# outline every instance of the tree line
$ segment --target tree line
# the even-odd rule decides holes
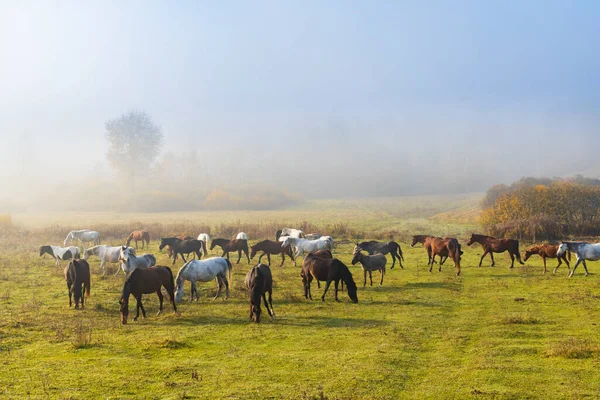
[[[503,185],[496,185],[489,189],[482,203],[483,209],[480,221],[488,233],[495,236],[508,237],[515,237],[520,239],[543,240],[559,239],[571,236],[600,236],[600,180],[578,176],[569,179],[531,178],[524,178],[509,186]]]

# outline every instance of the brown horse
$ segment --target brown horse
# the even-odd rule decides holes
[[[83,294],[84,290],[87,297],[90,297],[90,266],[86,260],[80,259],[82,260],[73,260],[64,268],[64,274],[67,285],[69,297],[69,306],[72,307],[72,294],[74,297],[75,305],[75,309],[79,309],[79,301],[81,304],[81,308],[84,308],[84,298]]]
[[[489,253],[492,261],[491,266],[495,266],[495,263],[493,253],[500,253],[508,251],[511,258],[511,268],[514,268],[515,257],[521,265],[524,265],[519,252],[519,244],[518,240],[512,239],[499,239],[489,236],[478,234],[472,234],[467,244],[469,246],[476,242],[481,244],[484,250],[484,252],[480,259],[479,268],[481,266],[483,259]]]
[[[190,236],[186,235],[180,235],[175,237],[181,240],[193,240],[194,238]],[[173,257],[173,250],[171,246],[169,245],[167,245],[167,249],[168,257],[169,259]],[[204,252],[206,255],[206,246],[207,245],[203,244]],[[188,255],[192,253],[187,253],[186,256],[190,257]]]
[[[570,251],[563,253],[560,257],[557,253],[560,246],[558,245],[543,244],[534,246],[525,251],[524,259],[522,260],[526,261],[533,255],[538,255],[542,257],[544,265],[544,275],[547,271],[546,266],[546,258],[558,258],[558,264],[552,273],[556,273],[557,269],[562,265],[562,261],[565,261],[570,273],[570,265],[569,260],[571,259],[571,255]],[[568,260],[567,258],[567,254],[568,252]]]
[[[277,241],[268,240],[264,240],[250,247],[250,259],[253,259],[258,251],[262,251],[264,253],[258,258],[258,262],[260,265],[262,257],[267,256],[269,267],[271,263],[270,255],[274,255],[281,254],[282,258],[281,266],[283,266],[285,259],[286,254],[290,257],[295,265],[295,260],[293,252],[290,245],[283,247],[281,242]]]
[[[161,242],[159,248],[161,251],[164,247],[168,246],[172,249],[173,255],[173,266],[177,259],[179,254],[185,263],[187,262],[183,254],[188,254],[193,253],[197,255],[198,259],[201,259],[202,241],[195,239],[190,239],[184,240],[174,237],[170,237],[168,238],[161,238]]]
[[[245,278],[245,284],[249,291],[250,303],[250,319],[257,323],[260,323],[261,309],[261,296],[265,302],[264,303],[271,318],[275,318],[272,302],[272,293],[273,281],[271,271],[269,267],[263,264],[260,264],[249,270]],[[266,293],[269,293],[269,302],[267,302]]]
[[[149,232],[144,230],[136,230],[131,233],[128,237],[126,243],[126,247],[129,247],[132,240],[135,241],[135,248],[138,249],[138,241],[142,241],[142,249],[144,249],[144,242],[146,243],[146,247],[147,249],[149,245],[150,237]]]
[[[435,262],[435,257],[436,255],[440,256],[439,271],[441,272],[443,263],[450,257],[455,263],[457,277],[461,273],[460,263],[461,257],[463,253],[460,244],[456,238],[445,237],[445,238],[434,237],[430,241],[431,255],[431,260],[429,272],[432,272],[433,265]]]
[[[432,253],[431,242],[435,237],[427,235],[414,235],[411,243],[411,247],[413,247],[418,243],[419,243],[423,244],[424,248],[425,248],[428,255],[428,261],[427,265],[433,264],[432,263]]]
[[[239,264],[241,258],[242,250],[248,258],[248,264],[250,264],[250,260],[248,247],[248,243],[247,239],[236,239],[230,240],[228,239],[218,238],[212,240],[210,250],[213,250],[215,246],[221,247],[223,251],[222,257],[226,257],[229,261],[229,252],[238,251],[238,260],[236,264]]]
[[[353,303],[358,303],[357,292],[357,288],[351,273],[346,265],[337,259],[319,257],[314,254],[308,253],[303,260],[302,270],[301,274],[305,293],[305,298],[312,298],[310,291],[310,284],[313,279],[326,282],[325,288],[321,300],[325,302],[325,296],[332,281],[335,283],[335,300],[338,301],[338,286],[340,280],[346,283],[348,294]]]
[[[157,315],[161,313],[163,308],[163,295],[160,287],[165,288],[173,305],[174,311],[177,312],[176,305],[174,299],[174,282],[172,272],[170,268],[165,266],[154,266],[147,268],[137,268],[128,277],[124,284],[121,297],[119,301],[122,324],[126,324],[128,316],[128,306],[130,294],[133,294],[137,301],[135,322],[139,318],[140,307],[144,318],[146,318],[146,313],[142,303],[142,294],[156,293],[159,297],[160,307]]]

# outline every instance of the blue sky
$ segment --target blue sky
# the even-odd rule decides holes
[[[254,164],[303,166],[308,148],[326,146],[329,151],[318,155],[330,157],[336,173],[365,174],[412,168],[435,153],[430,168],[446,168],[458,172],[473,168],[488,168],[492,179],[507,180],[538,173],[538,165],[527,158],[531,148],[567,137],[599,144],[600,64],[597,41],[600,36],[600,3],[592,1],[368,1],[270,1],[242,2],[92,1],[0,2],[0,47],[3,51],[0,72],[0,134],[5,145],[0,154],[5,163],[13,163],[20,153],[11,150],[21,134],[27,137],[36,160],[54,173],[68,175],[73,158],[89,166],[104,163],[104,122],[130,109],[145,109],[163,128],[167,150],[178,151],[182,140],[212,163],[245,162],[251,170]],[[585,146],[577,154],[557,161],[549,158],[553,145],[542,156],[542,175],[565,175],[599,165],[591,146]],[[298,149],[283,162],[277,160],[282,148]],[[220,159],[207,149],[222,149]],[[507,144],[489,142],[500,135]],[[228,148],[221,148],[225,136]]]

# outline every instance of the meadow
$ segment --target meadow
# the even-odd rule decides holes
[[[509,256],[498,255],[493,269],[487,259],[479,269],[480,246],[464,247],[468,234],[477,228],[477,196],[459,196],[451,198],[414,198],[315,202],[286,211],[141,214],[12,215],[10,227],[0,227],[0,398],[117,399],[275,398],[318,399],[473,398],[477,399],[600,398],[600,335],[597,324],[600,311],[600,292],[596,263],[590,263],[591,276],[584,277],[582,270],[569,280],[566,268],[543,276],[541,259],[533,257],[524,265],[509,269]],[[118,303],[124,275],[100,277],[98,259],[92,259],[92,294],[83,310],[69,309],[67,291],[62,272],[50,259],[37,256],[41,240],[61,243],[69,227],[114,227],[114,236],[107,235],[106,242],[118,244],[120,232],[143,221],[165,232],[207,226],[215,234],[233,229],[226,225],[253,227],[257,233],[283,223],[303,223],[323,230],[343,226],[349,237],[340,237],[333,253],[350,267],[358,286],[359,304],[352,304],[343,292],[336,304],[331,288],[324,303],[319,300],[321,292],[313,282],[313,301],[304,300],[299,268],[288,261],[279,268],[280,257],[272,257],[275,319],[270,321],[263,307],[263,320],[259,325],[249,322],[249,307],[243,279],[252,264],[235,264],[229,300],[212,300],[217,283],[201,284],[201,302],[189,303],[189,283],[177,315],[168,304],[159,317],[157,296],[144,296],[149,317],[121,326]],[[374,285],[363,288],[361,267],[349,265],[355,237],[364,233],[369,237],[392,236],[403,246],[406,267],[388,270],[383,286],[377,285],[379,275],[374,273]],[[411,233],[455,234],[463,244],[462,274],[458,278],[450,261],[439,271],[428,272],[426,253],[422,247],[409,248],[408,238]],[[172,265],[154,237],[150,249],[161,265]],[[251,243],[264,238],[250,236]],[[182,262],[172,267],[176,274]]]

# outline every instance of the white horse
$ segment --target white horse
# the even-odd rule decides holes
[[[138,268],[146,268],[151,267],[156,265],[156,258],[151,254],[144,254],[138,257],[136,257],[134,253],[129,250],[131,249],[123,245],[120,250],[119,256],[119,260],[121,263],[121,267],[126,275],[127,276],[134,270]],[[114,275],[118,274],[119,270],[118,269]]]
[[[69,232],[64,242],[64,246],[75,241],[83,245],[85,243],[91,243],[94,245],[100,245],[100,236],[99,232],[95,231],[85,230],[74,230]]]
[[[218,290],[214,300],[220,296],[222,287],[225,286],[226,291],[226,295],[225,299],[227,299],[229,294],[229,286],[227,278],[227,273],[231,274],[232,265],[228,260],[222,257],[214,257],[203,260],[193,260],[186,263],[178,272],[175,282],[175,302],[180,302],[183,296],[184,288],[184,282],[187,280],[191,282],[191,296],[190,301],[193,301],[195,292],[197,302],[199,298],[199,294],[196,285],[196,281],[204,282],[208,282],[216,278],[218,285]]]
[[[332,249],[334,246],[334,240],[332,236],[322,236],[318,239],[321,240],[328,240],[331,244]]]
[[[197,240],[205,241],[203,242],[208,245],[210,240],[210,236],[206,233],[202,233],[198,235]]]
[[[276,239],[280,241],[286,240],[285,239],[285,237],[301,238],[305,238],[305,235],[303,231],[298,229],[290,228],[284,228],[282,229],[277,231],[276,234]]]
[[[40,257],[44,254],[48,254],[55,259],[56,266],[58,266],[60,261],[69,261],[73,259],[80,259],[80,249],[74,246],[66,247],[62,247],[50,245],[45,245],[40,247]]]
[[[294,246],[296,249],[295,259],[296,258],[305,253],[313,253],[320,250],[332,250],[332,243],[328,240],[316,239],[318,240],[310,240],[299,238],[286,237],[286,238],[282,243],[282,247],[286,247],[288,245]]]
[[[113,247],[105,245],[98,245],[85,250],[83,257],[86,260],[93,255],[99,257],[101,261],[100,267],[102,272],[102,275],[106,275],[105,263],[118,263],[120,262],[119,258],[122,247],[118,246]],[[131,247],[128,247],[130,254],[136,255],[135,249]],[[120,268],[118,268],[116,272],[118,273]]]
[[[248,240],[248,238],[246,234],[247,233],[241,232],[239,232],[236,237],[236,240],[241,239]]]
[[[592,261],[596,261],[600,260],[600,243],[591,244],[584,242],[562,242],[559,246],[557,253],[557,257],[561,257],[568,249],[571,252],[576,254],[577,261],[569,275],[569,277],[572,277],[578,265],[582,263],[586,271],[585,276],[588,276],[588,271],[587,266],[585,261],[588,260]]]

